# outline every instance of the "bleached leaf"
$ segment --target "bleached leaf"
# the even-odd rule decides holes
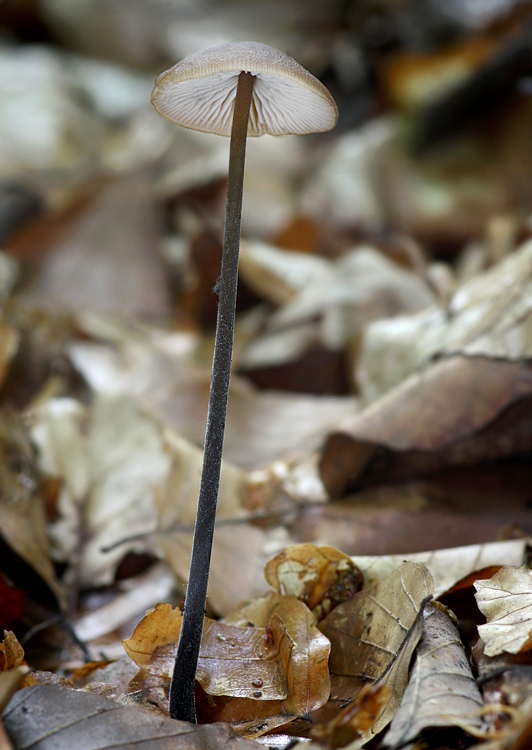
[[[532,339],[530,335],[532,274],[532,242],[528,242],[483,273],[478,274],[458,289],[451,300],[448,312],[433,306],[414,315],[400,316],[373,322],[365,330],[357,372],[364,402],[369,404],[408,377],[435,356],[460,354],[518,361],[532,356]]]
[[[487,619],[487,623],[479,626],[479,633],[485,644],[484,653],[489,656],[495,656],[503,652],[514,654],[532,649],[532,571],[523,568],[511,567],[504,567],[488,580],[478,580],[474,582],[478,607]]]
[[[405,560],[424,564],[429,570],[434,580],[434,596],[438,597],[454,586],[457,582],[471,573],[496,565],[509,564],[517,566],[523,562],[528,541],[526,538],[507,541],[473,545],[409,554],[374,556],[353,556],[352,561],[363,571],[367,586],[382,580]]]

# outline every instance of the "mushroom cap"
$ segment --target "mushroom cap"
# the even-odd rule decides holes
[[[152,104],[160,114],[179,125],[200,131],[230,136],[238,78],[241,72],[249,72],[255,76],[247,136],[322,133],[332,128],[337,123],[338,113],[335,101],[326,87],[291,57],[268,45],[256,42],[238,42],[220,45],[189,56],[159,76],[152,93]]]

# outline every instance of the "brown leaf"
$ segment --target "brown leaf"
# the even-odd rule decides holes
[[[231,728],[223,725],[198,726],[165,718],[136,706],[121,705],[103,696],[46,685],[38,685],[16,694],[4,713],[4,723],[16,750],[30,746],[38,750],[69,750],[74,746],[79,750],[105,750],[119,746],[123,750],[149,750],[154,747],[163,750],[175,750],[176,746],[183,750],[217,750],[221,747],[228,747],[237,750],[252,750],[256,746],[235,734]]]
[[[322,623],[321,629],[331,642],[330,670],[331,674],[331,698],[342,701],[355,699],[366,684],[380,681],[391,688],[390,699],[376,720],[372,733],[378,732],[391,721],[407,683],[410,658],[422,633],[422,618],[420,614],[424,602],[432,596],[433,584],[432,578],[426,566],[405,562],[380,583],[355,595],[350,601],[337,607]]]
[[[424,370],[411,376],[341,426],[328,440],[325,446],[321,464],[326,473],[321,475],[327,488],[337,493],[365,466],[360,461],[361,445],[381,445],[396,451],[437,451],[445,449],[479,431],[515,402],[532,393],[532,376],[530,370],[517,363],[473,357],[452,356],[436,362]],[[342,461],[334,460],[329,453],[336,448],[337,434],[348,439],[342,446]],[[466,453],[457,462],[465,463],[472,458]],[[506,455],[502,443],[495,455]]]
[[[356,700],[350,703],[331,720],[322,724],[315,725],[311,731],[311,736],[333,748],[343,747],[349,743],[351,750],[357,747],[356,743],[353,748],[351,743],[362,741],[364,737],[373,727],[377,718],[391,698],[391,689],[386,685],[378,683],[364,688]]]
[[[0,673],[16,670],[20,667],[25,667],[27,672],[27,663],[24,657],[24,651],[13,631],[4,631],[4,639],[0,644]],[[35,684],[35,680],[31,674],[26,674],[20,683],[20,687],[26,687]]]
[[[280,616],[294,645],[287,671],[288,697],[283,703],[283,708],[286,712],[302,715],[319,707],[327,701],[330,691],[330,681],[327,661],[330,649],[329,641],[322,634],[315,625],[312,614],[306,605],[294,597],[271,592],[270,594],[247,603],[231,615],[225,618],[225,621],[242,627],[245,623],[260,627],[269,622],[274,615]]]
[[[430,727],[461,726],[479,727],[481,723],[480,710],[483,704],[482,697],[474,679],[456,625],[444,610],[427,603],[424,612],[423,633],[417,648],[415,665],[398,710],[385,737],[387,747],[401,747],[411,741],[423,730]]]
[[[22,685],[29,672],[29,666],[23,664],[5,671],[0,671],[0,715],[3,711],[13,695]]]
[[[348,556],[333,547],[324,546],[318,547],[312,544],[290,545],[267,563],[264,573],[267,582],[280,593],[295,597],[306,604],[310,610],[314,610],[318,605],[322,605],[318,618],[322,616],[323,609],[327,613],[330,609],[351,597],[362,586],[362,575]]]
[[[4,383],[9,367],[11,361],[17,352],[20,342],[21,335],[17,329],[3,320],[0,326],[0,386]]]
[[[0,416],[0,534],[6,544],[34,570],[46,584],[47,590],[51,592],[60,606],[64,606],[64,593],[57,579],[49,554],[49,542],[47,534],[47,526],[42,499],[38,491],[40,478],[36,466],[35,452],[20,418],[15,412],[3,411]],[[9,576],[15,580],[18,572],[14,567]]]
[[[156,238],[156,216],[149,182],[140,176],[118,181],[101,191],[70,236],[46,257],[38,281],[27,298],[27,302],[35,306],[55,311],[98,310],[118,314],[125,318],[144,315],[162,318],[168,313],[167,292],[161,264],[153,249]]]
[[[269,628],[237,627],[205,618],[196,678],[208,694],[271,700],[285,699],[287,695],[287,671],[293,644],[280,617],[274,613]],[[129,656],[150,675],[170,679],[173,671],[182,618],[179,608],[172,609],[170,604],[159,604],[139,622],[132,637],[123,642]]]
[[[224,615],[235,609],[242,601],[262,594],[265,588],[263,572],[264,565],[275,549],[282,548],[287,539],[287,535],[257,527],[242,520],[242,524],[220,525],[216,530],[212,554],[211,570],[209,580],[209,603],[218,614]],[[175,573],[182,579],[186,580],[188,576],[192,541],[192,530],[173,533],[156,533],[152,538]],[[246,559],[246,564],[242,565],[242,559]],[[197,494],[194,501],[197,502]]]
[[[149,610],[136,626],[133,635],[122,642],[129,657],[139,666],[147,666],[156,648],[167,643],[177,643],[181,628],[182,614],[179,608],[173,608],[169,603],[159,603],[153,609]]]

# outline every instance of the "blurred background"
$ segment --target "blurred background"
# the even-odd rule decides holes
[[[208,331],[214,324],[215,298],[210,292],[217,278],[228,144],[224,139],[183,130],[157,117],[148,100],[155,75],[190,53],[223,42],[248,39],[269,43],[291,54],[328,86],[338,102],[340,117],[336,130],[318,137],[259,138],[249,145],[244,218],[244,238],[316,257],[337,258],[361,242],[425,280],[428,291],[445,301],[458,274],[462,279],[493,263],[530,234],[532,78],[530,50],[532,3],[516,0],[404,0],[241,2],[206,0],[3,0],[0,5],[0,236],[5,253],[19,263],[17,290],[29,308],[64,310],[92,309]],[[347,326],[332,315],[319,331],[309,324],[309,310],[299,312],[297,337],[270,325],[270,337],[244,348],[239,366],[260,386],[320,393],[346,393],[360,389],[351,367],[356,345],[352,318]],[[279,290],[278,280],[267,281],[265,267],[276,260],[255,248],[244,254],[239,309],[245,312],[262,302],[279,307],[295,289]],[[366,320],[426,306],[427,298],[409,293],[358,305],[358,318]],[[305,368],[294,366],[307,356],[313,365],[311,383]],[[249,323],[264,332],[264,320]]]

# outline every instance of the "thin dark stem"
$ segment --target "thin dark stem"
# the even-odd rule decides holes
[[[170,690],[169,711],[170,717],[191,722],[196,722],[194,694],[196,672],[204,618],[220,473],[226,414],[232,355],[237,290],[242,198],[246,140],[254,77],[248,73],[240,73],[235,102],[231,137],[225,226],[216,332],[201,481],[196,519],[189,577],[184,607],[182,626]]]

